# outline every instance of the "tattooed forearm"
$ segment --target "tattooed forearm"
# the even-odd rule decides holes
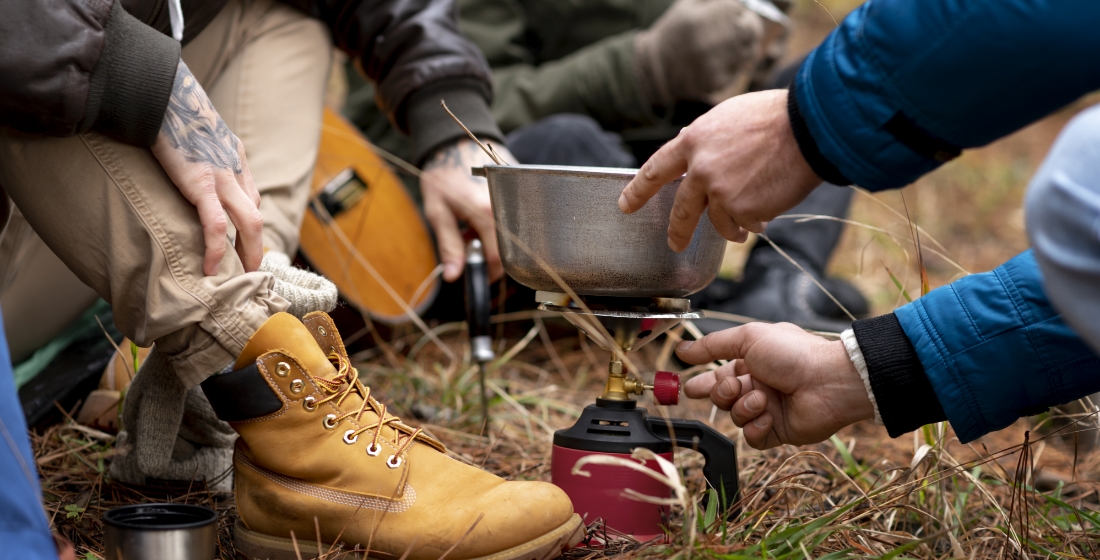
[[[440,168],[468,168],[481,164],[478,156],[483,153],[478,146],[471,141],[462,139],[456,142],[436,150],[431,156],[424,166],[425,170]]]
[[[175,80],[161,130],[173,147],[180,151],[187,161],[209,163],[220,168],[232,169],[236,173],[242,173],[243,168],[239,150],[239,141],[215,110],[206,94],[182,60],[178,64]]]

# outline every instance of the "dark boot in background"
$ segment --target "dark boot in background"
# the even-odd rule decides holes
[[[778,219],[768,224],[766,235],[792,259],[798,262],[813,279],[805,274],[765,240],[759,239],[749,254],[741,281],[719,279],[691,298],[693,307],[773,322],[789,322],[811,330],[840,332],[849,327],[853,320],[814,283],[814,278],[823,286],[856,318],[868,315],[869,307],[867,301],[855,286],[843,280],[825,277],[825,269],[843,231],[844,223],[832,220],[813,220],[800,223],[797,219]],[[824,183],[787,214],[823,215],[844,218],[847,214],[853,193],[850,189]],[[741,323],[713,318],[696,321],[697,326],[705,333],[724,329]]]

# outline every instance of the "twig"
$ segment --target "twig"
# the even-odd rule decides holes
[[[499,157],[491,147],[488,147],[479,140],[458,118],[447,106],[444,100],[441,98],[441,105],[444,109],[451,117],[469,136],[497,165],[505,166],[508,165],[503,159]]]

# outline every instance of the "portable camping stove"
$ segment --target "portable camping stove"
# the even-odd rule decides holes
[[[684,320],[702,318],[701,313],[691,310],[687,298],[639,298],[582,296],[579,301],[562,294],[540,291],[536,295],[540,309],[559,313],[605,349],[612,352],[605,391],[595,401],[584,409],[579,420],[570,428],[557,431],[554,436],[551,471],[552,482],[567,492],[576,511],[590,524],[599,518],[609,527],[643,541],[661,536],[667,511],[665,507],[628,498],[623,491],[630,489],[643,495],[659,497],[668,495],[670,488],[644,473],[619,467],[590,464],[585,469],[593,475],[588,477],[571,474],[573,467],[581,457],[598,454],[629,458],[633,449],[646,448],[671,461],[674,446],[696,450],[705,457],[704,476],[721,498],[720,511],[728,511],[740,496],[734,443],[703,422],[648,416],[646,409],[638,407],[634,397],[649,390],[660,405],[677,405],[680,388],[679,375],[668,372],[656,372],[651,386],[627,371],[622,359],[624,353],[637,350]],[[659,472],[659,467],[651,462],[647,466]]]

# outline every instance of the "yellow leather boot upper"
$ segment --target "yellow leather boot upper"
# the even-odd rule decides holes
[[[235,364],[239,370],[253,363],[282,403],[281,410],[256,419],[231,423],[240,435],[235,454],[237,508],[244,523],[251,530],[268,535],[315,540],[314,516],[319,522],[323,540],[371,547],[371,555],[400,557],[414,543],[409,560],[434,560],[457,543],[447,557],[456,560],[484,557],[533,541],[570,521],[573,511],[569,498],[557,487],[543,482],[510,482],[446,456],[444,446],[389,414],[350,365],[343,343],[330,318],[322,312],[309,315],[301,322],[286,313],[274,315],[252,337]]]

